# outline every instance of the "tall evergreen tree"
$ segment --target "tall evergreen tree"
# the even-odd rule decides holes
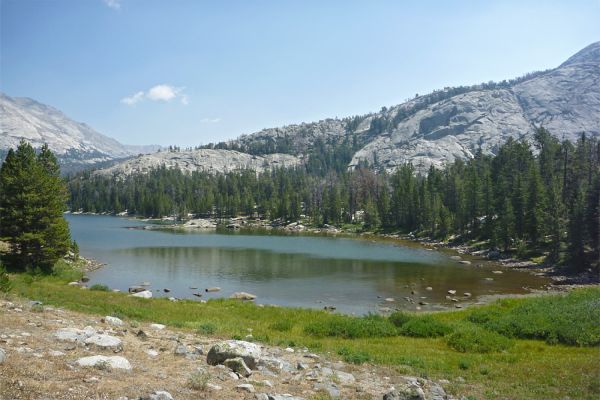
[[[65,184],[59,174],[59,169],[56,159],[47,146],[43,147],[40,154],[36,156],[34,149],[23,140],[15,151],[10,150],[0,170],[0,237],[9,243],[11,249],[3,258],[9,269],[20,271],[37,269],[49,273],[58,259],[66,254],[70,245],[69,226],[63,217],[63,212],[66,208],[67,193]]]

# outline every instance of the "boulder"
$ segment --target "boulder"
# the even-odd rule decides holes
[[[103,350],[108,349],[115,351],[122,351],[122,342],[119,338],[105,334],[96,334],[91,336],[84,340],[85,345],[90,345]]]
[[[236,340],[229,340],[218,343],[211,347],[207,355],[207,363],[210,365],[222,364],[225,360],[234,358],[241,357],[247,366],[251,369],[256,369],[257,363],[261,356],[261,350],[258,345],[249,342]]]
[[[252,372],[241,357],[237,357],[235,358],[228,359],[223,362],[223,366],[224,365],[240,375],[245,377],[249,377],[252,373]]]
[[[255,300],[257,296],[256,295],[245,292],[234,292],[230,297],[231,299],[248,300]]]
[[[132,369],[131,365],[127,359],[123,357],[119,356],[110,356],[96,355],[94,356],[84,357],[77,360],[76,362],[79,366],[84,367],[97,367],[105,365],[113,369],[117,369],[130,370]]]

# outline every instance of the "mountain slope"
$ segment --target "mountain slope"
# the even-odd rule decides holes
[[[59,159],[63,170],[75,170],[129,157],[144,152],[157,150],[158,146],[126,146],[113,139],[103,135],[94,130],[86,124],[73,121],[57,109],[28,98],[14,98],[0,93],[0,149],[5,151],[18,145],[21,139],[25,139],[37,148],[46,143]]]
[[[532,139],[535,127],[544,126],[561,139],[576,140],[582,132],[595,136],[600,135],[600,42],[596,42],[577,53],[556,69],[529,74],[522,78],[493,84],[485,84],[468,87],[449,88],[416,98],[388,109],[384,107],[380,112],[341,120],[335,119],[263,130],[254,134],[243,136],[227,145],[242,150],[260,154],[275,149],[296,154],[305,154],[319,141],[334,144],[351,137],[361,145],[349,165],[356,166],[362,161],[391,170],[408,161],[424,171],[431,165],[440,166],[457,158],[469,158],[480,146],[485,153],[492,153],[509,138]]]

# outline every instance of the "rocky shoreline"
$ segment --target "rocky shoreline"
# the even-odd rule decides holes
[[[315,398],[447,400],[455,398],[443,388],[451,383],[402,375],[389,368],[367,364],[357,365],[344,363],[327,354],[312,354],[305,348],[283,348],[254,343],[250,329],[244,340],[228,340],[175,329],[159,324],[125,321],[113,316],[93,316],[44,305],[37,301],[7,300],[0,302],[0,392],[2,398],[19,399],[116,399],[120,400],[141,399],[157,400],[186,399],[306,400]]]

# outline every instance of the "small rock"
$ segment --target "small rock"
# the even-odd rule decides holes
[[[147,290],[143,287],[139,286],[131,286],[133,287],[129,287],[128,290],[129,293],[136,293],[141,292]]]
[[[425,398],[423,391],[419,388],[414,386],[410,386],[408,387],[399,389],[391,391],[387,393],[383,396],[383,400],[424,400]]]
[[[79,286],[80,283],[75,281],[71,282],[69,282],[68,285],[71,286]]]
[[[145,298],[147,299],[152,298],[153,295],[151,291],[147,290],[145,290],[138,292],[134,293],[131,295],[132,297]]]
[[[315,391],[323,391],[327,393],[331,398],[336,399],[340,398],[340,392],[338,388],[335,384],[329,383],[318,383],[313,387]]]
[[[214,391],[218,391],[222,390],[222,387],[218,385],[212,383],[208,383],[207,382],[206,387]]]
[[[285,351],[289,353],[293,353],[296,351],[292,348],[290,347],[286,347],[288,348],[285,348]]]
[[[230,297],[231,299],[248,300],[255,300],[257,296],[256,295],[245,292],[234,292]]]
[[[75,328],[60,328],[54,333],[54,337],[58,340],[68,342],[82,342],[89,337],[95,334],[95,330],[92,328],[83,330]]]
[[[471,263],[471,261],[466,260],[463,260],[459,261],[460,263],[466,265],[470,265]]]
[[[49,356],[54,357],[58,357],[63,356],[66,354],[60,351],[54,350],[50,350],[48,353]]]
[[[85,339],[84,343],[87,345],[92,345],[98,348],[103,349],[110,349],[116,351],[122,351],[122,342],[119,338],[104,334],[97,334]]]
[[[142,340],[146,340],[148,337],[146,333],[144,331],[140,330],[136,333],[136,336]]]
[[[464,292],[466,293],[463,293],[464,297],[471,297],[472,295],[472,294],[468,292]]]
[[[456,290],[448,290],[447,293],[451,295],[455,295],[456,294]]]
[[[245,377],[249,377],[252,373],[252,372],[241,357],[235,357],[237,358],[228,359],[223,362],[223,366],[224,365],[229,368],[233,371]]]
[[[152,323],[154,324],[150,324],[150,328],[154,329],[155,330],[161,330],[165,329],[166,326],[162,324]]]
[[[385,301],[388,302],[395,302],[395,299],[393,298],[386,298]]]
[[[453,255],[455,256],[451,256],[450,259],[458,261],[462,259],[462,257],[457,255]]]
[[[171,292],[171,289],[167,288],[165,288],[162,290],[166,293],[167,293]]]
[[[308,366],[307,365],[300,362],[298,362],[297,365],[297,369],[300,370],[304,370],[308,369]]]
[[[101,380],[97,377],[93,376],[91,377],[85,378],[84,377],[83,382],[88,383],[99,383],[100,381]]]
[[[117,326],[123,326],[124,324],[122,320],[116,317],[110,316],[106,316],[104,319],[104,321],[110,325]]]
[[[492,272],[492,273],[497,274],[503,274],[503,271],[497,270],[493,271]]]
[[[185,345],[181,344],[180,344],[178,345],[177,345],[174,351],[175,356],[176,355],[183,356],[187,355],[188,351],[187,347]]]
[[[254,386],[250,384],[239,384],[241,385],[237,385],[236,388],[237,390],[244,391],[250,393],[254,393],[255,391]]]
[[[94,356],[84,357],[77,360],[77,364],[82,367],[96,367],[102,365],[106,365],[114,369],[119,369],[130,370],[132,369],[131,365],[128,360],[123,357],[119,356],[110,356],[96,355]]]
[[[430,291],[431,291],[434,289],[430,286],[429,286],[425,288],[425,290]]]
[[[324,306],[324,310],[329,311],[334,311],[336,310],[336,306],[332,306],[330,305],[328,306]]]
[[[159,352],[155,350],[150,349],[145,351],[148,356],[153,357],[157,357],[159,354]]]
[[[172,396],[169,392],[165,391],[155,391],[147,397],[147,400],[174,400]]]
[[[255,400],[269,400],[269,396],[267,394],[263,393],[258,393],[256,394],[255,395]]]

